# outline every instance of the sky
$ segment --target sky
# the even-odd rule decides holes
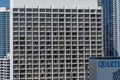
[[[0,7],[9,7],[9,2],[11,1],[7,0],[0,0]]]

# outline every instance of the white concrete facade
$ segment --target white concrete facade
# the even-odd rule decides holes
[[[34,0],[36,1],[32,0],[18,0],[20,1],[16,0],[13,0],[12,4],[13,2],[13,5],[11,6],[15,7],[19,7],[17,8],[21,7],[25,7],[24,6],[32,8],[30,7],[36,7],[36,5],[42,8],[48,8],[52,7],[57,8],[64,8],[62,7],[70,8],[74,8],[78,7],[86,9],[84,8],[91,8],[89,7],[94,8],[96,8],[94,9],[98,8],[97,0]]]

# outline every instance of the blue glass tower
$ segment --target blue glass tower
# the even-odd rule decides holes
[[[0,58],[1,58],[5,57],[8,52],[9,54],[9,10],[3,7],[1,7],[0,10]]]
[[[9,8],[10,6],[10,0],[0,0],[0,7],[5,7]]]
[[[99,1],[99,5],[103,7],[103,19],[104,31],[103,29],[104,33],[104,52],[105,56],[120,56],[120,0],[99,0],[98,3]]]

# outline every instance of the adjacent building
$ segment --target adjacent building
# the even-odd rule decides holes
[[[89,67],[91,68],[89,68],[90,76],[89,80],[119,80],[120,78],[120,57],[91,57],[89,61],[89,65],[90,63]]]
[[[3,58],[0,58],[0,80],[10,80],[10,60],[9,55],[7,55]]]
[[[9,20],[10,22],[9,15],[9,9],[8,9],[4,7],[0,7],[0,58],[4,58],[7,54],[8,52],[9,54]]]
[[[0,80],[10,80],[10,60],[8,54],[9,56],[9,33],[10,35],[9,30],[9,21],[10,23],[9,14],[9,9],[8,9],[5,7],[0,7]]]
[[[104,36],[104,55],[107,56],[120,56],[120,26],[119,28],[120,24],[120,13],[119,15],[120,9],[120,0],[99,0],[98,3],[99,1],[99,6],[102,6],[103,8],[103,24],[104,28],[103,26]]]
[[[102,10],[101,8],[97,6],[97,1],[95,0],[13,0],[11,8],[11,32],[11,56],[11,64],[13,64],[13,68],[11,65],[11,80],[86,80],[86,75],[87,73],[89,79],[89,70],[86,74],[86,67],[88,68],[89,64],[88,59],[91,56],[102,56],[103,50],[102,52],[103,47],[102,36],[103,29],[102,22]]]

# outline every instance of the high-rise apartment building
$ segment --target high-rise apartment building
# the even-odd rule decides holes
[[[104,28],[103,26],[104,36],[104,55],[107,56],[120,56],[120,12],[119,14],[120,10],[120,0],[99,0],[99,5],[103,7],[103,24]]]
[[[11,41],[14,45],[11,45],[11,57],[11,64],[13,64],[13,71],[12,75],[11,80],[86,80],[86,78],[89,78],[88,64],[88,60],[89,56],[102,56],[102,12],[101,8],[97,6],[97,1],[95,0],[13,0],[11,12],[11,23],[13,23],[11,26],[11,33],[12,37]],[[11,69],[12,71],[12,66]]]
[[[9,16],[9,10],[8,9],[4,7],[0,7],[0,58],[4,58],[5,57],[8,52],[9,54],[9,19],[10,21]]]
[[[10,60],[9,55],[7,55],[3,58],[0,58],[0,80],[10,80]]]

